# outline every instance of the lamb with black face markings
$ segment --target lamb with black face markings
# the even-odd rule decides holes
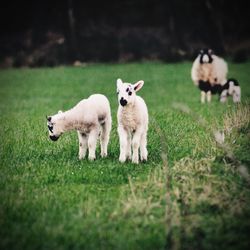
[[[120,152],[119,161],[123,163],[128,159],[129,161],[132,155],[132,162],[138,165],[139,161],[139,149],[140,151],[140,161],[147,161],[148,154],[147,147],[147,141],[148,119],[148,112],[146,104],[141,97],[136,95],[136,92],[142,88],[144,81],[140,80],[134,84],[128,83],[123,83],[121,79],[117,79],[117,92],[119,105],[117,114],[118,124],[118,130],[120,145]],[[131,145],[133,150],[133,154],[131,154]]]
[[[52,116],[47,117],[47,124],[49,132],[49,136],[52,141],[57,141],[61,135],[67,131],[76,130],[78,134],[79,144],[79,159],[85,158],[87,150],[87,148],[89,152],[88,159],[93,161],[96,157],[95,153],[97,141],[100,135],[101,153],[101,157],[107,157],[107,150],[111,128],[112,121],[111,116],[110,105],[108,99],[104,95],[98,94],[93,94],[88,99],[84,99],[77,104],[76,106],[69,110],[64,112],[60,111],[56,114]]]

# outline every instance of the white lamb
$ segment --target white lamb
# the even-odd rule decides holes
[[[140,161],[147,161],[148,152],[147,149],[147,141],[148,119],[148,112],[147,107],[143,99],[135,94],[143,87],[144,81],[141,80],[134,84],[128,83],[123,83],[121,79],[117,79],[117,90],[119,106],[117,115],[118,123],[118,131],[120,143],[120,152],[119,161],[123,163],[127,159],[131,159],[131,141],[132,143],[133,153],[132,158],[132,162],[138,164],[139,162],[138,151],[140,147]]]
[[[222,103],[226,102],[228,96],[232,96],[233,98],[233,102],[235,103],[239,103],[241,100],[241,89],[239,85],[239,83],[236,79],[230,78],[222,85],[220,92],[220,100]]]
[[[51,140],[56,141],[64,132],[72,130],[77,130],[79,141],[79,159],[83,159],[85,157],[87,149],[89,150],[88,160],[94,160],[96,156],[95,155],[97,141],[100,133],[101,157],[107,157],[107,149],[111,127],[112,120],[111,117],[110,105],[108,99],[104,95],[98,94],[93,94],[88,99],[84,99],[77,104],[76,106],[69,110],[64,112],[60,111],[56,114],[52,116],[47,117],[47,123],[49,131],[49,136]]]
[[[227,63],[221,58],[215,55],[211,49],[205,49],[201,50],[199,54],[193,63],[191,71],[191,77],[195,85],[198,86],[201,91],[201,102],[204,103],[206,98],[209,103],[211,100],[211,95],[218,93],[218,88],[219,90],[221,85],[226,82],[228,70]]]

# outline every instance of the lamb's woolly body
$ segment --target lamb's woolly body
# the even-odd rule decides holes
[[[53,117],[53,121],[54,121],[61,125],[61,131],[64,132],[71,130],[78,130],[84,133],[89,133],[92,128],[103,122],[105,122],[110,114],[110,109],[108,100],[104,95],[96,94],[91,96],[87,99],[80,101],[76,106],[69,110],[55,115]]]
[[[107,146],[109,139],[109,135],[111,128],[111,116],[110,105],[108,99],[104,95],[98,94],[94,94],[87,99],[82,100],[78,104],[68,111],[62,112],[50,117],[50,121],[47,124],[54,127],[52,129],[53,133],[49,130],[50,136],[58,137],[62,134],[67,131],[73,130],[77,130],[79,139],[79,157],[80,159],[85,157],[87,145],[89,149],[89,159],[95,159],[95,152],[96,142],[99,134],[101,131],[101,152],[102,156],[107,156]]]
[[[124,163],[127,159],[131,159],[131,144],[133,149],[132,162],[138,164],[139,162],[139,156],[138,151],[140,148],[140,157],[141,161],[146,161],[148,153],[147,150],[147,141],[148,119],[148,112],[146,104],[142,98],[134,93],[142,87],[144,82],[140,81],[133,85],[126,83],[123,84],[119,78],[117,81],[118,94],[118,100],[120,103],[117,114],[118,126],[118,131],[120,143],[120,152],[119,161]]]
[[[123,125],[124,129],[131,132],[136,131],[139,126],[141,126],[145,125],[145,129],[147,130],[148,120],[148,116],[147,109],[146,105],[144,101],[140,96],[136,96],[136,98],[135,103],[124,107],[120,106],[119,105],[118,112],[118,123]]]

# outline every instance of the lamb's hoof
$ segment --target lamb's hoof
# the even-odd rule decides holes
[[[121,157],[120,155],[119,160],[122,164],[123,163],[127,160],[126,159],[125,157]]]
[[[133,159],[132,162],[134,164],[139,164],[139,160],[137,159]]]
[[[104,158],[108,157],[107,156],[107,153],[101,153],[101,157]]]
[[[142,164],[143,163],[146,163],[147,161],[147,159],[141,159]]]
[[[127,156],[126,157],[127,160],[131,160],[132,159],[131,155]]]
[[[79,155],[78,158],[79,160],[83,160],[85,158],[86,154],[82,155]]]
[[[96,159],[95,156],[89,156],[88,159],[90,161],[94,161]]]

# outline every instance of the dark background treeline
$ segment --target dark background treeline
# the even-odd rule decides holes
[[[130,0],[123,1],[115,0],[98,1],[94,0],[65,0],[9,1],[1,4],[1,11],[0,62],[2,67],[15,66],[50,66],[86,62],[121,62],[147,60],[161,60],[170,62],[193,59],[199,49],[205,47],[213,48],[217,54],[230,57],[237,62],[246,61],[250,55],[250,22],[248,21],[249,9],[246,1],[204,0]]]

